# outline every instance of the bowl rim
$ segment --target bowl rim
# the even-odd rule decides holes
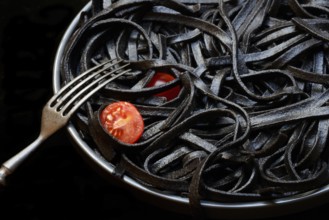
[[[270,200],[247,202],[228,203],[211,201],[201,201],[201,205],[203,209],[205,216],[212,219],[237,219],[256,218],[277,217],[297,213],[329,202],[329,184],[318,189],[297,195]],[[165,194],[158,190],[145,187],[127,175],[122,176],[122,182],[142,199],[149,203],[158,206],[167,210],[189,215],[191,212],[188,198],[176,195]],[[92,163],[97,170],[113,178],[114,174],[114,166],[91,148],[80,136],[78,132],[73,125],[69,123],[67,127],[67,131],[74,144],[85,159]],[[79,16],[81,12],[90,11],[93,3],[89,1],[74,18],[66,29],[57,49],[53,67],[53,92],[56,93],[60,88],[60,70],[61,60],[64,50],[66,44],[73,33],[79,21]]]

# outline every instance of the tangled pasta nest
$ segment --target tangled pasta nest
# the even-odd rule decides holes
[[[92,146],[107,160],[114,164],[117,176],[127,174],[145,186],[171,193],[189,197],[192,204],[198,204],[201,199],[226,202],[263,200],[294,195],[316,189],[328,183],[328,166],[329,92],[328,88],[329,38],[329,2],[318,0],[268,0],[208,0],[197,3],[193,0],[172,1],[146,0],[118,0],[109,3],[105,9],[94,1],[92,10],[81,14],[80,23],[66,46],[62,62],[61,76],[64,83],[96,64],[115,58],[127,61],[134,71],[129,75],[120,77],[109,84],[91,98],[85,106],[80,109],[75,118],[75,124],[84,140]],[[145,129],[141,138],[136,144],[125,144],[106,134],[99,121],[99,115],[103,105],[118,100],[129,101],[137,107],[144,119]],[[154,74],[163,70],[175,76],[175,80],[160,86],[150,87],[146,86]],[[181,86],[181,92],[174,100],[168,100],[154,95],[177,85]]]

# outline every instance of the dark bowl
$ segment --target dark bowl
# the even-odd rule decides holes
[[[294,196],[277,199],[263,201],[226,203],[207,201],[202,201],[201,204],[207,218],[216,219],[235,219],[258,218],[276,217],[291,214],[309,209],[329,201],[329,184],[324,187]],[[127,175],[124,175],[122,179],[118,179],[114,177],[114,166],[100,156],[100,154],[83,140],[74,126],[69,123],[67,130],[73,142],[81,156],[98,172],[106,178],[112,183],[116,184],[125,188],[135,194],[141,199],[171,211],[186,214],[190,214],[190,206],[187,198],[176,195],[168,194],[159,190],[148,188],[142,185]],[[53,89],[56,93],[60,88],[60,61],[63,55],[63,51],[70,37],[77,26],[79,15],[77,15],[67,29],[60,43],[55,59],[53,73]],[[91,9],[91,1],[81,11],[87,11]]]

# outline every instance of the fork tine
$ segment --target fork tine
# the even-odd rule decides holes
[[[83,89],[77,94],[68,102],[65,105],[61,110],[63,116],[70,117],[80,106],[82,104],[88,99],[96,92],[106,85],[110,82],[127,73],[131,71],[131,69],[128,69],[106,80],[90,91],[88,91],[92,86],[93,85],[89,86],[89,85]],[[111,73],[108,74],[101,77],[103,78],[92,83],[94,85],[111,74]],[[130,64],[126,64],[119,69],[121,69],[128,66]],[[87,91],[89,92],[82,96],[82,94],[86,92]],[[118,69],[112,71],[112,73],[117,71]],[[83,97],[79,100],[77,100],[81,97]],[[71,108],[69,110],[69,107],[73,107]]]
[[[60,100],[58,99],[64,99],[68,97],[70,95],[82,84],[91,79],[100,73],[106,70],[107,69],[113,67],[123,61],[121,60],[117,61],[113,63],[111,63],[117,59],[113,59],[108,61],[94,67],[84,72],[80,75],[76,77],[72,80],[63,86],[48,102],[51,107],[55,106]],[[86,79],[81,79],[86,76],[89,75]],[[95,72],[96,69],[101,69],[99,70]]]
[[[105,73],[104,74],[103,76],[96,78],[98,76],[106,70],[111,67],[112,67],[117,64],[117,63],[106,66],[95,72],[88,77],[82,80],[68,91],[66,94],[59,99],[56,99],[55,102],[58,102],[53,106],[51,106],[52,103],[49,105],[59,111],[68,101],[73,100],[78,97],[77,94],[74,94],[77,90],[78,91],[78,95],[90,88],[103,79],[117,71],[118,71],[124,68],[130,64],[128,64],[124,65],[118,68]],[[81,87],[85,87],[82,90]],[[71,97],[73,95],[75,96]]]

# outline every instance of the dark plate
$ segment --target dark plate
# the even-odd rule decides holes
[[[328,201],[329,197],[329,184],[327,186],[302,194],[295,196],[272,200],[252,202],[223,203],[208,201],[202,201],[202,207],[204,208],[205,214],[208,218],[220,219],[227,218],[239,219],[254,218],[265,218],[286,215],[306,210],[324,203]],[[69,125],[67,129],[75,145],[82,156],[94,168],[104,176],[112,183],[118,184],[134,193],[140,198],[158,206],[172,211],[187,214],[191,213],[188,199],[184,197],[169,194],[143,186],[127,175],[123,176],[122,181],[118,181],[113,174],[114,169],[113,165],[104,160],[97,152],[82,139],[73,125]],[[60,66],[60,61],[63,54],[63,50],[69,38],[75,29],[78,21],[79,15],[77,15],[66,31],[59,46],[55,60],[53,75],[53,84],[54,92],[58,91],[60,87],[60,76],[59,72]],[[81,11],[88,11],[92,7],[90,2]]]

